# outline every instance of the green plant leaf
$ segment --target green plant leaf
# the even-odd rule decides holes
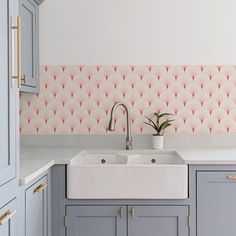
[[[156,130],[155,125],[154,127],[151,123],[145,122],[143,123],[148,124],[146,125],[150,126],[155,130]]]
[[[145,116],[145,117],[148,121],[149,122],[144,122],[144,123],[153,128],[156,132],[155,136],[156,135],[163,135],[166,129],[172,125],[171,122],[175,121],[173,120],[175,119],[169,120],[168,119],[161,123],[160,122],[160,118],[167,116],[174,115],[170,113],[162,113],[160,114],[156,112],[155,111],[154,115],[156,119],[156,123],[151,119]]]
[[[163,125],[162,130],[160,130],[160,135],[163,135],[168,127],[172,126],[171,125],[170,123],[167,123]]]
[[[156,115],[156,125],[159,130],[160,124],[160,119],[159,114],[155,112],[154,115],[155,117]]]
[[[150,123],[146,122],[143,123],[150,125],[152,128],[153,126],[153,129],[157,131],[158,129],[158,128],[154,121],[151,119],[145,116],[145,117],[149,122]]]
[[[159,118],[166,116],[173,116],[175,114],[167,113],[161,113],[163,114],[159,114]]]
[[[174,120],[167,120],[163,122],[160,127],[158,131],[160,135],[162,133],[166,130],[166,129],[172,125],[171,122]]]

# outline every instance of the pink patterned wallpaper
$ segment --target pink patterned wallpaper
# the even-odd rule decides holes
[[[40,75],[41,83],[41,91],[39,95],[21,94],[21,134],[103,134],[108,133],[107,128],[111,108],[115,101],[125,102],[129,107],[131,114],[133,134],[152,133],[151,129],[143,124],[145,114],[150,117],[154,111],[170,112],[175,114],[175,121],[173,127],[168,131],[174,133],[217,133],[236,132],[236,66],[42,66]],[[117,112],[116,133],[123,133],[125,129],[124,112]]]

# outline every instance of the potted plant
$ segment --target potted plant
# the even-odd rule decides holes
[[[147,123],[146,120],[144,123],[151,127],[155,130],[155,132],[152,137],[152,145],[154,149],[163,149],[164,145],[164,136],[163,136],[167,128],[171,126],[173,121],[175,120],[171,119],[173,120],[168,119],[169,116],[173,116],[173,114],[169,113],[154,113],[154,117],[153,119],[146,117],[145,118],[147,119]],[[165,118],[167,119],[164,119]],[[161,121],[162,120],[164,121]]]

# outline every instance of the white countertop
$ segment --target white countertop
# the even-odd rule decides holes
[[[57,164],[69,164],[70,160],[81,151],[87,149],[71,148],[23,148],[21,151],[20,174],[20,184],[24,185],[28,183],[35,178],[46,171],[54,165]],[[195,149],[187,148],[189,149],[175,149],[182,158],[186,164],[193,165],[221,165],[219,164],[227,165],[236,164],[236,149],[200,149],[201,148]]]
[[[54,165],[57,164],[68,164],[71,158],[72,158],[81,151],[81,149],[75,148],[25,148],[21,150],[20,171],[20,184],[23,185],[28,183],[35,178],[46,171]]]
[[[236,150],[235,148],[229,149],[230,148],[224,149],[217,149],[219,148],[213,149],[201,149],[197,148],[199,149],[181,149],[177,150],[178,154],[182,157],[186,164],[193,165],[229,165],[236,164]]]
[[[55,161],[53,160],[21,160],[20,165],[20,184],[23,185],[28,183],[34,179],[38,176],[46,171],[50,168],[55,164]]]

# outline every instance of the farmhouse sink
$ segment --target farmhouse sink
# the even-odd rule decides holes
[[[67,168],[67,197],[70,199],[186,199],[188,195],[188,168],[180,156],[174,151],[136,150],[134,151],[108,150],[98,151],[83,151],[73,158]]]

